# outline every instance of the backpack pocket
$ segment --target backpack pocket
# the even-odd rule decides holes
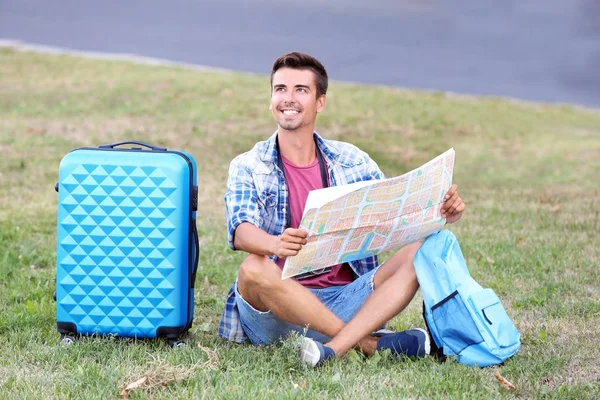
[[[475,313],[479,318],[481,323],[499,347],[504,348],[513,346],[517,343],[519,343],[520,337],[519,333],[511,320],[507,314],[499,298],[491,288],[486,288],[471,295],[469,299]]]
[[[464,349],[469,346],[483,342],[483,339],[469,309],[467,307],[463,301],[457,290],[430,308],[431,309],[433,322],[439,335],[445,346],[449,347],[457,355]]]

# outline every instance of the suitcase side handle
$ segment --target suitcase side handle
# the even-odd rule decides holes
[[[168,149],[167,148],[155,146],[144,142],[138,141],[124,141],[122,142],[114,143],[110,144],[106,144],[98,146],[98,147],[103,149],[110,148],[115,148],[115,147],[129,144],[142,146],[147,147],[153,150],[154,151],[165,151]]]
[[[195,286],[196,275],[197,273],[199,261],[199,237],[196,224],[196,220],[194,217],[191,222],[192,222],[192,231],[195,248],[193,265],[192,266],[193,268],[191,276],[191,288],[194,288]]]

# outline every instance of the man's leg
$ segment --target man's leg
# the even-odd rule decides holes
[[[237,287],[244,300],[257,310],[265,312],[270,311],[281,320],[303,327],[308,325],[311,329],[329,337],[333,337],[344,327],[344,322],[340,319],[324,305],[319,300],[311,291],[292,279],[281,280],[281,271],[277,265],[271,261],[269,257],[249,254],[240,266]]]
[[[418,289],[418,283],[413,263],[414,257],[422,242],[418,242],[405,247],[395,254],[379,268],[374,277],[374,290],[354,318],[339,331],[327,345],[338,355],[342,355],[359,343],[364,353],[369,354],[373,353],[376,349],[378,338],[368,336],[375,330],[402,311],[410,302]]]

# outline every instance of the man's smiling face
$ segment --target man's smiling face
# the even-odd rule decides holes
[[[323,110],[326,96],[322,95],[317,98],[317,93],[314,73],[308,69],[304,70],[287,68],[281,68],[275,72],[273,76],[270,109],[280,129],[291,131],[304,127],[308,127],[312,126],[311,131],[313,131],[317,113]]]

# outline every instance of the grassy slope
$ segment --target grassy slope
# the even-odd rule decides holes
[[[600,187],[597,176],[600,166],[600,112],[567,106],[553,106],[333,83],[325,112],[318,119],[318,130],[324,137],[352,142],[369,152],[388,176],[401,174],[453,146],[457,153],[455,179],[470,207],[463,220],[452,228],[460,241],[472,274],[481,284],[495,288],[522,333],[522,351],[502,367],[500,372],[517,386],[517,393],[502,390],[493,377],[493,371],[468,368],[452,363],[441,365],[432,361],[400,362],[384,356],[363,360],[355,354],[315,371],[302,369],[295,360],[294,340],[272,349],[227,344],[217,338],[216,331],[225,296],[243,254],[227,250],[222,198],[229,160],[271,134],[275,127],[268,113],[268,79],[257,76],[187,70],[0,50],[0,277],[0,348],[0,393],[8,398],[70,397],[97,398],[114,397],[135,376],[178,366],[183,381],[132,393],[132,397],[254,397],[258,398],[333,397],[544,397],[598,398],[600,391],[598,327],[600,323],[600,245],[596,236],[600,229]],[[202,250],[197,286],[194,336],[187,348],[172,352],[162,341],[135,342],[127,340],[86,339],[69,348],[60,347],[55,326],[54,289],[56,195],[53,189],[61,157],[73,148],[134,138],[190,152],[200,164],[200,205],[199,222]],[[390,325],[399,329],[422,324],[417,300]]]

